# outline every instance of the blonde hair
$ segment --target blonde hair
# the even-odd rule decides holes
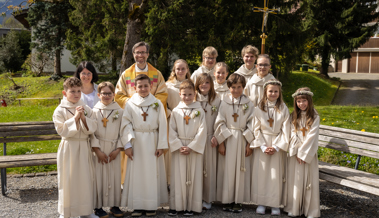
[[[193,80],[188,79],[184,80],[180,85],[179,90],[180,91],[184,89],[190,89],[194,91],[195,93],[195,87],[193,82],[191,81]]]
[[[205,55],[214,56],[212,57],[217,58],[218,54],[217,50],[213,47],[211,46],[206,47],[203,51],[202,56],[203,60],[205,56]],[[203,66],[203,62],[202,60],[202,64]]]
[[[196,80],[195,89],[197,93],[201,94],[201,92],[199,86],[204,83],[208,80],[210,84],[210,89],[208,95],[208,103],[211,104],[216,97],[217,94],[216,93],[214,87],[214,85],[212,77],[207,73],[203,73],[199,75]],[[195,95],[195,101],[197,101],[197,95]]]
[[[255,47],[251,45],[247,45],[244,47],[243,48],[241,52],[241,56],[244,57],[246,53],[250,53],[254,55],[257,58],[259,54],[259,52],[258,48]]]
[[[303,95],[298,95],[294,97],[294,111],[291,113],[292,117],[292,121],[291,121],[294,126],[296,131],[300,128],[299,127],[298,121],[302,120],[301,119],[301,110],[297,105],[296,101],[299,99],[306,99],[308,102],[308,106],[306,110],[306,124],[305,124],[308,129],[311,127],[315,119],[315,118],[318,114],[315,108],[314,107],[312,96],[305,94]],[[301,87],[303,88],[299,88],[296,92],[305,91],[311,91],[310,88],[306,87]]]
[[[217,62],[214,68],[216,72],[218,68],[223,67],[225,68],[227,73],[229,73],[227,75],[230,73],[229,68],[227,64],[223,62]]]
[[[264,95],[260,102],[258,104],[260,109],[266,112],[266,110],[265,108],[268,100],[267,95],[267,91],[269,86],[278,86],[279,88],[279,96],[275,105],[275,110],[279,113],[283,103],[284,103],[282,93],[282,87],[278,84],[269,84],[264,87]],[[267,82],[274,81],[278,81],[280,80],[272,79]]]
[[[76,77],[70,77],[66,79],[65,80],[63,84],[63,87],[65,91],[66,91],[71,88],[76,87],[82,87],[82,83],[81,80]]]
[[[186,79],[190,79],[191,75],[189,67],[187,62],[183,59],[179,59],[175,61],[170,75],[167,81],[167,82],[171,82],[175,79],[177,79],[176,73],[175,72],[175,68],[176,64],[180,63],[184,63],[186,65],[187,71],[186,75]]]
[[[110,82],[106,81],[107,82],[103,82],[99,84],[97,90],[99,94],[103,88],[107,87],[113,92],[111,93],[115,93],[115,89],[114,85]]]

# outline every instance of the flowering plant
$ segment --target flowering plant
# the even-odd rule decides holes
[[[242,107],[244,114],[246,111],[246,110],[250,107],[246,104],[245,103]]]
[[[212,114],[211,114],[212,116],[214,112],[217,112],[218,108],[216,106],[212,106],[211,111],[212,109]]]
[[[153,109],[158,110],[159,105],[158,102],[156,102],[150,105]]]
[[[200,115],[200,111],[195,111],[191,114],[191,118],[194,119],[194,118],[199,116]]]
[[[112,118],[113,118],[113,121],[117,120],[119,117],[119,113],[117,110],[115,114]]]

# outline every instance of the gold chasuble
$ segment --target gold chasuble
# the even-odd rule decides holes
[[[126,101],[135,93],[136,93],[134,88],[135,84],[134,80],[137,75],[142,74],[146,74],[150,79],[153,86],[151,90],[151,94],[153,94],[156,98],[160,100],[165,107],[165,111],[167,108],[167,99],[168,95],[167,88],[164,78],[161,73],[155,68],[151,64],[147,63],[148,65],[148,72],[136,72],[135,68],[137,64],[134,64],[129,68],[124,71],[119,80],[116,86],[116,91],[115,100],[120,106],[120,107],[124,108]]]
[[[134,64],[130,67],[124,71],[116,85],[115,96],[115,100],[120,106],[120,107],[124,109],[126,103],[136,92],[134,88],[135,84],[134,80],[138,74],[146,74],[150,78],[152,86],[151,93],[153,95],[158,99],[159,99],[164,106],[167,117],[167,99],[168,95],[167,88],[164,78],[161,73],[154,67],[148,63],[148,72],[136,72],[136,64]],[[126,172],[127,164],[127,158],[124,153],[125,152],[120,152],[121,158],[121,182],[123,185]]]

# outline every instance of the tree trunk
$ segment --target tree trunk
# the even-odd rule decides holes
[[[330,61],[330,55],[331,55],[329,46],[328,45],[328,35],[326,32],[323,37],[324,37],[324,43],[321,56],[321,71],[320,73],[324,75],[328,78],[329,78],[328,74],[328,70]]]
[[[117,71],[117,63],[116,50],[113,50],[111,54],[111,67],[113,72]]]
[[[59,76],[62,77],[61,68],[61,50],[59,49],[55,51],[54,66],[54,74]]]
[[[147,0],[132,0],[129,4],[129,16],[127,26],[127,30],[126,35],[121,63],[120,71],[120,75],[130,66],[134,63],[133,55],[132,52],[132,48],[136,43],[140,41],[144,17],[144,10],[146,9],[147,5]],[[138,7],[137,7],[133,5],[138,5]]]

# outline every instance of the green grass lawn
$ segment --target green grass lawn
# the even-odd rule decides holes
[[[314,102],[321,118],[321,124],[369,132],[379,133],[379,107],[343,106],[339,106],[329,105],[339,84],[337,81],[323,79],[316,73],[293,72],[283,83],[283,97],[292,112],[293,100],[291,96],[299,87],[307,86],[315,93]],[[58,100],[51,100],[44,103],[43,101],[31,101],[20,107],[17,102],[11,106],[5,108],[0,106],[0,122],[17,122],[40,121],[51,121],[53,112],[58,104]],[[25,78],[15,78],[16,83],[27,87],[27,93],[17,94],[13,93],[13,96],[22,97],[37,97],[41,94],[45,97],[59,97],[61,94],[63,80],[56,82],[49,81],[47,77],[35,78],[31,77]],[[7,143],[7,154],[11,155],[31,153],[43,153],[56,152],[59,144],[59,141],[30,142],[22,143]],[[319,148],[318,153],[320,160],[335,164],[339,164],[343,166],[354,167],[357,155],[354,155],[324,148]],[[41,166],[14,168],[6,169],[10,173],[21,173],[40,172],[56,170],[56,165]],[[359,169],[369,172],[379,174],[379,164],[377,159],[362,157]],[[6,92],[12,85],[0,78],[0,94]],[[107,81],[107,76],[101,76],[99,81]],[[1,145],[0,151],[0,155],[3,155],[3,149]]]

